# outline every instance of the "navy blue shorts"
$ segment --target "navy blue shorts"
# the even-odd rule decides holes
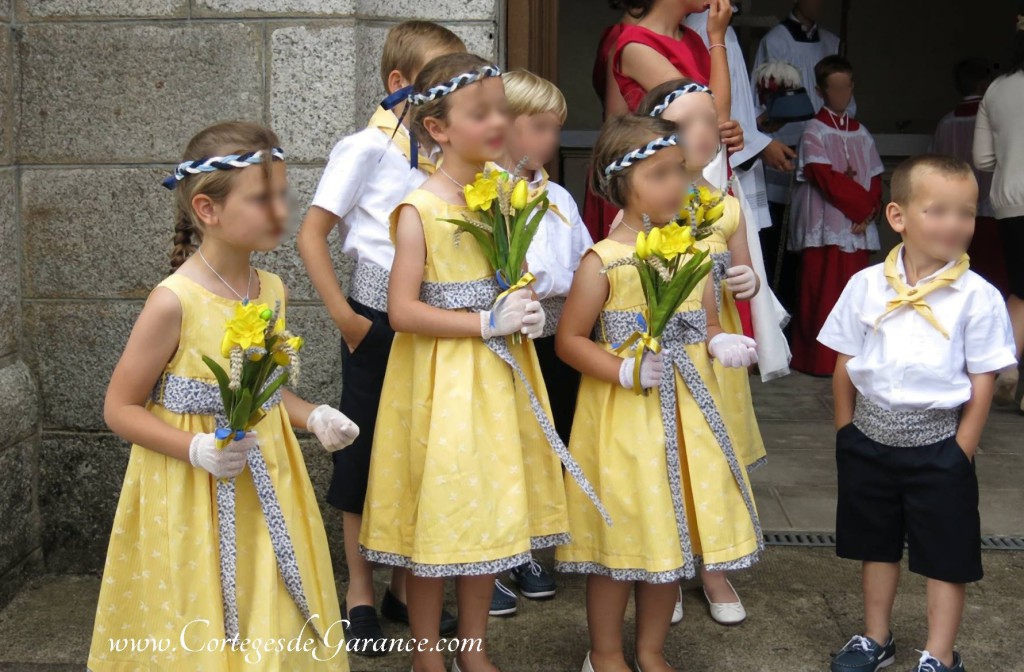
[[[837,432],[836,455],[838,474],[837,539],[836,552],[840,557],[863,561],[896,563],[902,559],[905,538],[907,543],[910,570],[926,577],[951,583],[969,583],[982,579],[979,495],[975,465],[952,437],[921,447],[891,447],[868,438],[851,422]]]

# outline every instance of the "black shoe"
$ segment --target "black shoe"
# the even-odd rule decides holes
[[[347,611],[343,601],[342,605],[343,619],[343,630],[349,652],[368,657],[378,657],[388,653],[388,639],[380,625],[376,611],[373,606],[365,605],[356,606]]]
[[[409,618],[407,605],[403,604],[388,588],[382,601],[381,614],[389,620],[409,625]],[[446,610],[442,609],[440,621],[440,636],[445,637],[454,634],[457,629],[457,617]]]

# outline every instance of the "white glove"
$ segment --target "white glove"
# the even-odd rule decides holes
[[[526,306],[533,301],[531,291],[524,288],[511,293],[495,303],[491,310],[480,312],[481,326],[481,335],[484,340],[499,336],[510,335],[523,329]]]
[[[531,340],[538,338],[543,332],[546,321],[546,314],[540,302],[538,301],[531,301],[526,305],[521,332]]]
[[[720,333],[711,339],[708,345],[709,354],[714,358],[719,360],[724,366],[732,368],[746,367],[757,362],[756,342],[750,338],[741,334]]]
[[[726,272],[725,284],[737,300],[747,300],[756,295],[758,289],[757,282],[757,277],[754,271],[750,266],[744,265],[731,266]]]
[[[641,362],[640,381],[642,389],[649,389],[660,385],[662,376],[662,354],[648,352],[643,355]],[[619,381],[621,386],[627,389],[633,389],[634,383],[635,357],[630,356],[623,359],[619,371]]]
[[[307,421],[307,428],[314,433],[325,449],[329,452],[334,452],[350,445],[359,435],[359,428],[348,417],[338,410],[328,405],[320,405],[311,412]]]
[[[216,446],[217,440],[214,433],[201,433],[195,434],[190,444],[189,453],[189,460],[193,466],[204,469],[217,478],[233,478],[242,472],[246,464],[247,455],[250,449],[258,449],[257,432],[249,430],[241,440],[234,440],[221,449]]]

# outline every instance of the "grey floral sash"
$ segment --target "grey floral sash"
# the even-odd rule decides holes
[[[593,487],[558,435],[551,420],[543,408],[524,372],[511,353],[507,337],[501,336],[483,341],[489,349],[511,367],[526,391],[534,414],[548,442],[566,469],[601,514],[607,524],[612,525],[611,519]],[[462,282],[422,282],[420,300],[432,306],[448,310],[469,310],[477,312],[491,309],[499,293],[498,285],[492,278]]]
[[[678,371],[688,390],[700,409],[724,455],[741,493],[758,539],[758,551],[763,550],[763,535],[751,493],[743,477],[744,472],[736,456],[723,419],[708,388],[684,346],[703,342],[707,335],[707,317],[704,310],[677,312],[670,320],[660,340],[664,363],[671,363],[671,368],[664,373],[659,387],[660,407],[666,447],[666,462],[670,490],[684,561],[684,574],[691,577],[696,571],[697,562],[692,549],[681,481],[681,467],[676,417],[677,411],[676,381],[672,371]],[[639,313],[632,311],[605,311],[600,315],[603,338],[608,344],[618,344],[628,339],[637,328]],[[708,570],[733,569],[752,564],[753,558],[749,557],[733,563],[720,563],[708,566]]]
[[[247,462],[267,525],[279,572],[289,594],[318,640],[323,641],[322,635],[313,623],[291,539],[265,460],[259,448],[248,451]],[[221,581],[225,636],[228,640],[239,636],[239,621],[236,586],[237,561],[236,550],[235,479],[217,479],[216,490],[219,536],[220,574]],[[217,384],[166,373],[157,384],[152,396],[153,401],[176,414],[214,415],[218,429],[229,427]],[[279,388],[262,407],[266,411],[280,403],[282,398]]]

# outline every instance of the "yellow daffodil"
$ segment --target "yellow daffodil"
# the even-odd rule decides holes
[[[694,238],[689,227],[682,227],[675,223],[672,223],[662,227],[661,232],[659,250],[659,255],[669,261],[673,260],[678,256],[684,254],[690,250],[694,242]]]
[[[715,198],[712,192],[708,187],[704,186],[697,186],[697,192],[699,200],[702,204],[706,204],[710,202]]]
[[[646,234],[642,231],[638,233],[636,243],[636,254],[640,260],[647,259],[650,253]]]
[[[526,180],[520,180],[516,182],[511,195],[511,207],[517,211],[524,209],[527,205],[528,201],[528,186]]]
[[[480,173],[474,182],[465,186],[464,190],[467,206],[472,210],[489,210],[493,202],[498,196],[498,185],[497,178]]]
[[[261,316],[269,310],[265,304],[255,304],[251,303],[247,305],[237,304],[234,317],[227,322],[221,348],[222,356],[229,357],[232,349],[237,347],[244,351],[253,346],[264,347],[264,335],[267,325],[267,320]]]

